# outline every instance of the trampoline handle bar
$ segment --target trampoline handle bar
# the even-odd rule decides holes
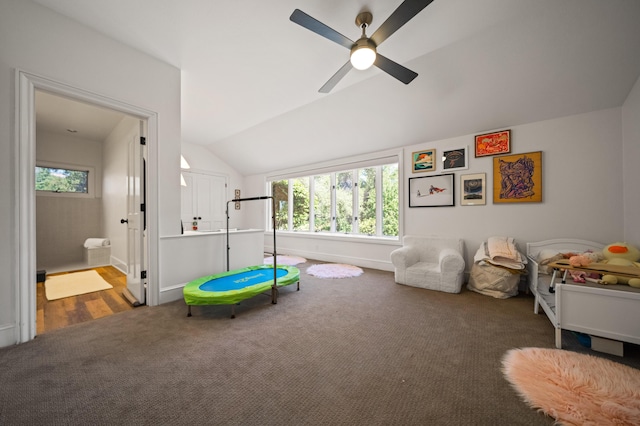
[[[272,303],[276,303],[277,297],[277,281],[276,264],[277,260],[276,239],[276,229],[275,198],[272,196],[256,196],[258,197],[241,198],[229,200],[226,204],[226,245],[227,253],[226,260],[228,272],[230,269],[230,263],[229,256],[230,252],[229,237],[229,221],[230,217],[229,212],[229,203],[234,202],[258,200],[264,200],[271,199],[272,218],[273,238],[273,254],[274,274],[272,290]]]
[[[230,202],[252,201],[253,200],[260,200],[274,198],[270,196],[257,196],[259,197],[242,198],[229,200],[231,201]]]

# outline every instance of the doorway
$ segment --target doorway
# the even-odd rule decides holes
[[[127,299],[122,297],[127,290],[127,278],[129,270],[128,249],[139,250],[137,245],[129,244],[128,227],[121,222],[128,214],[127,206],[129,185],[127,162],[132,143],[138,143],[140,133],[144,131],[144,123],[136,118],[116,111],[71,99],[36,89],[35,97],[36,119],[36,236],[37,270],[46,272],[47,281],[37,288],[36,334],[102,317],[126,310]],[[49,300],[49,286],[56,275],[60,278],[70,272],[86,270],[98,265],[95,270],[113,289]],[[139,294],[135,300],[144,304],[144,297]],[[94,246],[101,241],[105,244],[99,247]]]
[[[156,113],[92,93],[24,72],[17,70],[17,92],[18,96],[16,144],[18,196],[17,237],[20,243],[18,256],[17,309],[18,322],[17,337],[18,343],[27,342],[36,336],[37,299],[36,274],[37,269],[36,210],[34,171],[36,164],[36,120],[35,95],[38,90],[76,101],[108,109],[134,117],[147,123],[148,133],[145,139],[157,147],[157,117]],[[144,251],[143,258],[148,260],[145,274],[147,278],[139,284],[149,291],[147,304],[157,304],[158,288],[152,277],[157,277],[157,250],[154,250],[156,257],[148,256],[146,252],[153,245],[157,246],[157,215],[149,215],[145,220],[146,227],[144,231],[146,243],[138,246]],[[150,147],[146,169],[146,184],[151,195],[147,201],[147,206],[138,206],[148,211],[157,206],[157,199],[153,194],[157,194],[157,153]]]

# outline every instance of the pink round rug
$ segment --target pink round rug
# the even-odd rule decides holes
[[[318,264],[310,266],[305,272],[310,275],[320,278],[347,278],[359,276],[363,273],[362,269],[356,266],[344,264],[335,264],[331,263],[329,264]]]
[[[295,256],[277,255],[277,264],[280,265],[294,266],[301,263],[304,263],[308,260],[302,257]],[[273,265],[273,255],[264,259],[264,264]]]
[[[509,350],[502,359],[502,370],[507,379],[529,406],[542,412],[564,425],[640,425],[640,370],[599,357],[565,350],[540,348],[525,348]]]

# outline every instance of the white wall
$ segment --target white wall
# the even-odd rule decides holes
[[[638,167],[638,161],[640,158],[640,79],[639,77],[623,106],[622,122],[623,142],[622,167],[623,171],[624,227],[624,240],[640,248],[640,192],[638,184],[640,183],[640,167]]]
[[[17,175],[18,159],[14,142],[17,138],[15,124],[16,68],[31,73],[90,92],[157,113],[158,146],[154,147],[158,158],[150,167],[156,168],[159,164],[163,172],[158,174],[158,187],[163,189],[156,195],[158,205],[151,214],[157,216],[155,232],[160,235],[179,232],[180,200],[179,165],[180,155],[180,70],[105,37],[73,21],[28,1],[1,1],[0,6],[0,100],[0,171],[0,276],[5,277],[0,283],[0,347],[18,342],[18,263],[19,242],[17,238],[18,208]],[[151,277],[161,281],[161,277]]]
[[[405,149],[406,171],[410,169],[410,152],[433,147],[438,151],[469,145],[470,169],[455,172],[456,192],[456,207],[405,208],[405,233],[422,235],[439,234],[464,237],[466,247],[467,270],[470,269],[473,255],[481,243],[491,236],[510,236],[515,238],[522,250],[526,242],[562,237],[587,239],[605,243],[615,241],[622,237],[622,174],[620,168],[622,149],[620,121],[621,109],[617,108],[511,127],[511,154],[542,151],[542,203],[493,204],[493,157],[474,158],[473,149],[474,135],[411,146]],[[460,206],[460,174],[486,173],[488,190],[486,206]],[[410,177],[410,170],[405,177]]]
[[[36,195],[36,236],[38,269],[43,269],[81,263],[83,259],[83,244],[87,237],[102,237],[102,207],[101,203],[102,165],[101,142],[70,136],[38,131],[36,139],[36,162],[52,162],[69,166],[88,166],[92,168],[91,173],[94,180],[92,198],[81,198],[43,194]]]
[[[474,158],[473,149],[474,134],[450,139],[428,142],[404,147],[404,177],[400,191],[406,195],[408,178],[426,174],[411,174],[411,152],[435,147],[437,154],[447,149],[469,146],[469,170],[455,171],[456,197],[455,207],[409,208],[404,200],[404,234],[456,236],[465,239],[467,271],[471,268],[473,255],[482,241],[491,236],[510,236],[515,238],[523,251],[525,242],[554,238],[567,237],[588,239],[605,243],[616,241],[623,237],[623,191],[621,163],[622,151],[621,108],[614,108],[590,113],[510,127],[512,134],[512,153],[542,151],[543,185],[543,199],[541,203],[492,204],[493,157]],[[389,255],[396,245],[344,242],[337,238],[295,235],[288,236],[280,233],[277,242],[279,253],[294,254],[326,261],[346,261],[360,266],[391,270]],[[487,204],[483,206],[460,206],[460,174],[486,173],[488,187]],[[265,177],[256,175],[245,178],[245,186],[250,193],[264,191]],[[255,227],[264,225],[264,209],[247,217],[248,226]],[[270,245],[271,235],[265,235],[265,247]],[[442,173],[439,164],[435,174]],[[480,129],[479,134],[491,129]]]
[[[127,269],[127,227],[119,222],[122,218],[127,218],[127,208],[128,144],[134,134],[139,133],[139,120],[131,117],[124,117],[113,130],[102,145],[103,165],[103,194],[102,203],[103,217],[102,226],[104,230],[104,235],[111,240],[111,264],[126,273]]]

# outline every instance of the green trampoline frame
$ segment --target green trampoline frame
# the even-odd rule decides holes
[[[227,261],[227,271],[195,279],[183,287],[183,296],[188,308],[187,316],[192,317],[191,306],[218,305],[232,305],[231,318],[235,318],[235,305],[242,301],[271,290],[272,304],[277,304],[278,288],[292,284],[297,282],[297,292],[300,288],[299,280],[300,276],[299,269],[293,266],[283,265],[256,265],[229,271],[229,203],[257,200],[271,199],[272,209],[273,235],[273,257],[277,260],[276,246],[275,199],[271,196],[262,196],[249,198],[240,198],[227,201],[226,211],[227,221],[226,235]],[[273,269],[273,278],[238,289],[222,291],[208,291],[199,289],[203,284],[214,279],[221,278],[261,269]],[[286,275],[277,278],[277,269],[287,270]]]

